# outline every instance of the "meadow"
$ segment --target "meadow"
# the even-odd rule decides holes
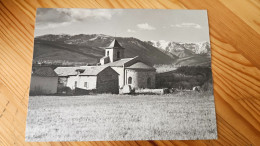
[[[212,93],[208,95],[204,93],[194,92],[181,92],[179,93],[160,95],[117,95],[105,94],[95,95],[73,96],[30,96],[29,101],[28,113],[26,129],[26,141],[93,141],[116,140],[165,140],[176,139],[180,140],[195,139],[217,139],[214,99]]]

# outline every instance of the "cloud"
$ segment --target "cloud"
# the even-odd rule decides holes
[[[62,14],[64,14],[68,16],[72,19],[80,21],[83,20],[87,18],[104,19],[109,19],[107,20],[111,19],[112,15],[116,14],[121,12],[121,10],[117,10],[103,9],[57,9],[58,12]]]
[[[69,25],[73,22],[63,22],[61,23],[48,23],[44,25],[39,25],[35,28],[38,29],[44,29],[53,28],[65,26]]]
[[[148,30],[155,30],[155,27],[152,26],[147,23],[143,23],[141,24],[137,24],[137,26],[139,29]]]
[[[183,23],[179,24],[171,25],[171,27],[175,27],[184,28],[192,28],[201,29],[202,28],[201,25],[194,23]]]
[[[85,21],[90,19],[99,20],[109,20],[115,15],[121,14],[122,10],[102,9],[79,9],[73,8],[75,9],[61,8],[54,9],[48,8],[41,8],[37,10],[36,21],[36,29],[45,29],[58,27],[62,26],[66,26],[74,22]]]
[[[135,33],[136,31],[135,30],[127,29],[127,32],[131,33]]]

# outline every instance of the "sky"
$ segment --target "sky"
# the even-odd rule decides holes
[[[209,41],[209,37],[208,18],[206,10],[177,10],[143,9],[100,9],[56,8],[38,8],[36,13],[35,36],[38,36],[48,34],[67,34],[71,35],[82,34],[102,34],[120,37],[134,37],[144,41],[148,41],[152,40],[157,41],[162,40],[180,42],[200,42]]]

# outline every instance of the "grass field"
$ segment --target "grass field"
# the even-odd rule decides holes
[[[138,95],[134,96],[126,95],[111,95],[107,94],[95,95],[73,96],[30,96],[26,130],[26,141],[93,141],[116,140],[145,140],[194,139],[213,139],[217,138],[214,101],[214,96],[206,96],[200,93],[191,92],[193,93],[183,93],[164,95]]]

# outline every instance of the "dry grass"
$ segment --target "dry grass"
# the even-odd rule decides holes
[[[26,133],[26,141],[92,141],[115,140],[150,140],[189,139],[215,139],[217,135],[215,115],[214,96],[204,96],[200,93],[180,93],[175,95],[140,95],[136,96],[124,95],[107,95],[69,96],[30,96],[27,122]]]

